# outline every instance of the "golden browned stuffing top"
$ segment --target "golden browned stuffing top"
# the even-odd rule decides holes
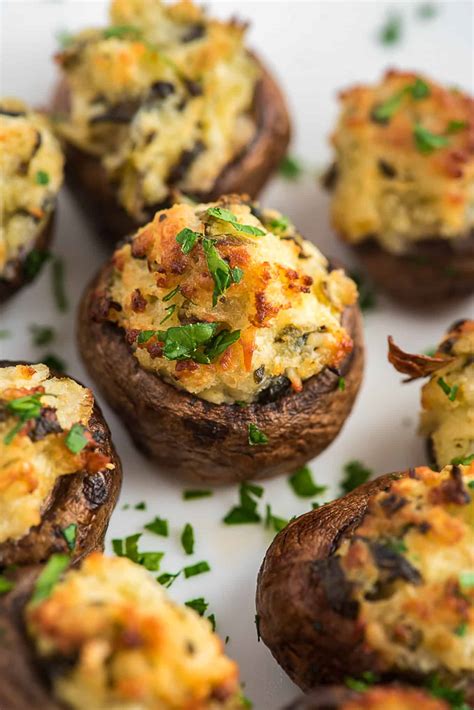
[[[327,261],[311,243],[303,240],[289,220],[274,210],[259,210],[243,198],[230,196],[211,204],[191,205],[183,203],[157,213],[153,221],[138,231],[131,242],[115,252],[108,290],[98,296],[96,304],[97,317],[108,319],[123,328],[136,358],[143,367],[157,373],[173,385],[215,403],[253,402],[269,387],[301,389],[303,381],[327,367],[337,368],[352,350],[352,341],[342,322],[342,312],[358,298],[355,285],[340,269],[330,270]]]
[[[0,542],[23,537],[31,527],[40,523],[42,513],[60,476],[84,470],[93,473],[105,468],[114,468],[109,458],[100,452],[95,441],[87,428],[93,413],[94,400],[91,391],[68,377],[55,377],[45,364],[8,366],[0,368]]]
[[[344,703],[339,710],[448,710],[449,706],[442,700],[432,697],[422,690],[382,686],[370,688],[356,699],[350,700]]]
[[[367,646],[377,652],[381,665],[379,669],[416,672],[424,674],[436,673],[442,677],[464,679],[474,667],[474,463],[468,466],[448,466],[438,473],[426,467],[411,469],[408,474],[394,481],[387,490],[376,494],[370,502],[366,515],[352,538],[343,542],[336,556],[351,587],[351,597],[357,601],[359,622],[363,628]]]
[[[224,167],[250,143],[256,130],[251,108],[259,73],[256,63],[244,48],[245,26],[234,21],[224,22],[207,17],[203,9],[186,0],[171,5],[155,0],[113,0],[111,7],[111,25],[103,30],[85,30],[72,39],[57,57],[71,90],[70,114],[57,122],[60,134],[81,148],[99,157],[118,190],[118,198],[129,214],[141,222],[150,219],[157,205],[166,201],[175,188],[189,194],[209,191]]]
[[[238,672],[236,664],[224,655],[222,642],[212,631],[210,622],[186,606],[178,606],[169,599],[164,590],[145,569],[125,558],[108,558],[99,553],[92,553],[79,570],[71,571],[56,585],[48,598],[27,608],[27,624],[37,650],[46,662],[57,663],[58,656],[70,660],[69,664],[60,665],[63,671],[55,675],[54,688],[56,695],[71,708],[93,710],[225,710],[238,707]]]
[[[50,217],[56,202],[56,197],[63,179],[63,157],[58,143],[52,133],[45,117],[32,111],[21,101],[11,98],[5,98],[0,101],[0,278],[10,279],[10,262],[28,252],[32,247],[35,239]]]
[[[395,252],[405,252],[412,242],[433,237],[448,240],[466,237],[474,225],[474,101],[458,89],[446,88],[423,76],[408,72],[388,71],[379,84],[356,86],[340,93],[342,108],[338,124],[332,138],[336,153],[336,177],[332,205],[332,217],[335,227],[348,242],[358,243],[370,237],[377,239],[385,249]]]

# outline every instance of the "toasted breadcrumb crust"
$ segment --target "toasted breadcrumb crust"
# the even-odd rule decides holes
[[[210,623],[190,608],[173,603],[162,588],[145,569],[125,558],[108,558],[99,553],[92,553],[78,570],[69,571],[45,602],[27,607],[26,618],[30,633],[42,658],[54,664],[60,657],[69,663],[60,664],[61,672],[55,675],[54,690],[59,699],[77,710],[198,710],[232,710],[239,707],[238,697],[237,665],[223,654],[223,644],[212,631]]]
[[[224,167],[240,154],[255,136],[256,128],[252,115],[252,105],[259,73],[256,63],[244,47],[245,26],[235,21],[224,22],[208,18],[203,10],[186,0],[170,5],[154,0],[113,0],[110,15],[111,27],[86,30],[77,35],[57,57],[71,91],[71,105],[68,117],[58,117],[57,127],[60,135],[80,148],[99,157],[117,188],[120,202],[130,215],[140,221],[149,220],[155,206],[164,203],[175,188],[189,194],[210,191]]]
[[[63,157],[60,147],[51,130],[46,117],[32,111],[22,102],[13,98],[0,99],[0,278],[8,280],[14,277],[13,261],[27,253],[32,246],[35,239],[50,217],[55,207],[57,194],[63,181]]]
[[[414,689],[395,687],[371,687],[356,699],[345,702],[338,710],[449,710],[449,706],[442,700],[429,696],[426,691],[419,689]]]
[[[427,675],[433,673],[453,684],[463,686],[474,668],[474,586],[472,578],[474,567],[474,464],[467,466],[448,466],[438,473],[426,467],[410,469],[409,475],[394,481],[388,490],[380,492],[371,500],[366,515],[352,538],[343,542],[336,556],[351,587],[351,598],[357,602],[357,620],[363,630],[368,649],[375,650],[380,661],[379,672],[406,673]]]
[[[113,466],[108,458],[98,452],[96,443],[86,430],[93,412],[94,400],[92,392],[68,377],[54,377],[45,364],[12,366],[0,368],[0,542],[19,539],[29,532],[31,527],[40,523],[42,512],[46,508],[56,483],[60,477],[84,470],[94,473],[103,468]],[[11,405],[26,397],[39,398],[40,406],[36,417],[22,421],[17,413],[11,411]],[[68,434],[74,425],[82,425],[88,444],[79,452],[74,454],[66,444]]]
[[[474,453],[474,320],[466,320],[456,325],[446,336],[437,349],[436,356],[446,358],[447,364],[436,371],[422,389],[421,433],[430,439],[434,457],[438,466],[443,466],[458,458],[466,458]],[[449,393],[440,386],[440,377],[449,389]]]
[[[372,86],[358,85],[340,93],[341,112],[338,124],[332,138],[335,151],[336,176],[331,208],[333,225],[344,239],[354,245],[373,237],[387,250],[396,253],[408,252],[411,243],[432,237],[450,241],[469,237],[474,226],[474,100],[460,90],[442,86],[427,78],[410,72],[388,71],[379,83]],[[422,142],[426,131],[435,136],[432,147]],[[389,118],[384,118],[380,110],[388,107]],[[417,131],[421,132],[421,144],[416,135]]]
[[[228,196],[215,203],[196,205],[181,203],[157,213],[153,221],[138,231],[131,241],[115,252],[108,291],[96,295],[97,318],[109,320],[121,327],[139,363],[175,386],[214,403],[253,402],[271,387],[291,386],[300,392],[303,381],[329,367],[336,369],[352,350],[353,342],[341,323],[343,310],[357,301],[357,288],[341,269],[330,270],[327,260],[312,244],[302,239],[292,224],[275,211],[258,209],[244,198]],[[220,333],[235,333],[236,341],[206,364],[193,357],[168,359],[162,342],[166,329],[212,322]],[[215,283],[204,246],[211,244],[233,274],[238,273],[219,296],[215,298]],[[193,248],[186,254],[177,239],[184,229],[195,231],[196,237]],[[208,211],[217,207],[230,213],[235,222],[214,218]]]

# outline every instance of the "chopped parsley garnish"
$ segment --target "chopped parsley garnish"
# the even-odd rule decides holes
[[[145,501],[142,501],[138,503],[134,506],[135,511],[136,510],[145,511],[147,508],[147,506]]]
[[[238,222],[236,216],[229,210],[219,207],[211,207],[206,210],[206,214],[220,220],[231,224],[232,228],[239,232],[255,236],[264,236],[265,232],[259,228],[249,225],[245,225]]]
[[[263,487],[250,483],[244,482],[240,484],[239,491],[240,504],[232,508],[222,521],[228,525],[255,523],[260,523],[261,517],[257,511],[258,505],[258,499],[263,496]]]
[[[400,41],[402,37],[403,32],[402,17],[398,14],[391,14],[386,21],[386,22],[379,31],[379,40],[383,45],[388,46],[394,45]]]
[[[10,445],[14,438],[28,420],[37,418],[40,416],[42,407],[40,399],[42,395],[40,394],[35,394],[33,395],[28,395],[17,398],[8,402],[6,408],[9,413],[17,417],[19,421],[16,426],[11,429],[4,437],[4,445]]]
[[[253,423],[248,423],[248,443],[253,446],[256,445],[263,445],[268,443],[269,439],[267,435],[259,429],[257,425]]]
[[[189,489],[183,491],[183,500],[190,500],[202,498],[209,497],[213,495],[213,490],[197,489]]]
[[[416,123],[413,130],[413,135],[416,147],[421,152],[425,154],[430,154],[435,150],[447,146],[449,143],[449,139],[443,135],[434,134],[419,123]]]
[[[181,250],[184,254],[188,254],[194,247],[197,242],[203,235],[188,228],[185,228],[180,231],[176,237],[176,241],[181,245]]]
[[[154,520],[144,526],[145,529],[159,536],[168,537],[169,531],[168,525],[168,521],[157,516]]]
[[[371,118],[376,122],[384,124],[388,123],[401,106],[402,101],[405,96],[410,96],[415,100],[420,100],[430,96],[430,86],[418,76],[413,83],[406,86],[384,102],[375,106],[371,113]]]
[[[126,557],[132,561],[144,566],[148,571],[156,571],[159,569],[161,560],[164,556],[164,552],[140,552],[138,549],[138,542],[141,536],[141,532],[133,535],[129,536],[124,539],[113,539],[112,542],[113,549],[116,555],[122,557]]]
[[[33,345],[38,346],[48,345],[54,340],[55,336],[55,331],[53,327],[49,326],[40,326],[34,324],[30,326],[30,330],[32,335],[32,339]]]
[[[65,49],[74,43],[74,35],[66,30],[59,30],[55,36],[58,43],[61,49]]]
[[[37,603],[47,598],[69,564],[70,560],[69,556],[64,554],[53,554],[49,559],[38,577],[36,581],[34,590],[31,599],[31,603]]]
[[[197,612],[200,616],[204,615],[209,605],[203,597],[199,597],[185,602],[185,606],[190,608]]]
[[[72,523],[61,531],[64,538],[70,550],[74,550],[76,542],[77,532],[77,523]]]
[[[301,497],[311,497],[323,494],[327,490],[327,486],[316,485],[313,480],[311,471],[307,466],[303,466],[289,477],[288,481],[295,494]]]
[[[36,184],[45,186],[49,184],[50,178],[49,174],[42,170],[38,170],[35,177]]]
[[[436,16],[438,9],[435,4],[429,3],[421,3],[416,9],[416,13],[417,17],[423,20],[431,19]]]
[[[176,573],[164,573],[160,575],[157,579],[158,582],[163,586],[167,588],[169,588],[178,576],[181,574],[182,570],[180,570]]]
[[[456,384],[451,387],[447,383],[442,377],[437,378],[437,383],[446,395],[449,400],[453,402],[456,398],[459,387],[460,386]]]
[[[355,460],[347,463],[344,467],[344,477],[341,483],[341,490],[343,494],[349,493],[360,485],[364,483],[370,478],[373,473],[373,471],[364,466],[360,461]]]
[[[346,386],[345,378],[343,376],[339,376],[338,379],[338,388],[340,391],[344,391]]]
[[[282,215],[278,218],[272,218],[269,223],[270,228],[279,232],[285,232],[289,226],[289,219],[285,216]]]
[[[365,692],[368,688],[376,683],[379,679],[373,672],[369,671],[362,672],[361,678],[355,678],[347,677],[345,680],[345,685],[349,688],[358,692]]]
[[[45,261],[51,258],[50,252],[36,249],[32,249],[26,257],[24,264],[24,271],[27,278],[31,280],[38,274],[42,267]]]
[[[211,628],[214,633],[216,629],[216,621],[214,613],[210,613],[207,618],[211,625]]]
[[[469,710],[469,706],[464,701],[464,692],[461,690],[451,688],[442,684],[437,675],[435,675],[427,680],[426,686],[429,691],[434,697],[446,700],[453,710]]]
[[[279,167],[279,171],[282,176],[288,180],[297,180],[303,174],[303,169],[300,161],[294,156],[286,155],[281,162]]]
[[[266,507],[265,528],[269,529],[273,529],[276,534],[286,527],[289,521],[288,520],[274,515],[272,512],[271,506],[267,503]]]
[[[362,312],[366,312],[372,310],[376,307],[376,295],[371,285],[359,274],[351,271],[350,276],[357,286],[359,293],[359,306]]]
[[[164,324],[165,322],[171,318],[174,313],[176,309],[176,304],[173,304],[166,308],[165,307],[166,315],[160,322],[160,325]]]
[[[50,353],[42,357],[42,363],[44,364],[51,370],[61,373],[65,372],[66,368],[66,364],[64,360],[51,353]]]
[[[433,346],[434,347],[426,348],[423,352],[423,354],[429,357],[434,357],[436,354],[437,348]]]
[[[64,262],[57,256],[52,263],[52,279],[53,293],[57,307],[60,312],[65,312],[69,309],[69,305],[65,290],[64,277],[65,273]]]
[[[474,489],[474,480],[468,483],[468,488],[472,489],[473,491]]]
[[[474,587],[474,571],[466,571],[460,573],[459,578],[460,585],[462,590],[466,590],[470,589]]]
[[[12,589],[13,589],[14,585],[12,581],[8,580],[5,576],[1,575],[0,576],[0,595],[6,594],[8,592]]]
[[[118,25],[114,26],[111,26],[103,30],[103,37],[106,39],[114,38],[121,39],[128,38],[135,39],[139,39],[142,35],[141,30],[135,26],[129,25]]]
[[[468,628],[468,626],[467,622],[463,622],[457,626],[454,630],[454,634],[457,636],[462,638],[462,637],[466,636]]]
[[[159,342],[163,342],[163,355],[166,359],[173,360],[191,359],[201,364],[209,364],[225,351],[228,347],[240,338],[240,330],[234,331],[223,330],[217,334],[216,331],[221,324],[201,322],[192,324],[171,327],[165,331],[142,331],[137,338],[138,343],[147,342],[151,337],[156,336]]]
[[[181,536],[181,543],[186,554],[189,555],[193,554],[195,541],[194,536],[194,530],[191,524],[187,523],[184,527]]]
[[[207,572],[211,569],[209,565],[206,561],[202,561],[190,566],[186,567],[182,570],[186,579]]]
[[[217,304],[218,299],[233,283],[238,284],[241,280],[244,272],[238,267],[231,268],[227,261],[221,258],[212,240],[205,238],[202,241],[202,245],[206,258],[209,271],[214,281],[213,306]]]
[[[450,135],[455,134],[463,130],[465,130],[468,126],[468,122],[463,120],[451,120],[448,124],[446,129],[446,133]]]
[[[242,707],[246,709],[251,710],[253,707],[253,703],[248,697],[244,695],[242,689],[240,692],[239,700]]]
[[[11,332],[5,329],[1,329],[3,330],[0,330],[0,339],[5,339],[11,336]]]
[[[452,459],[451,462],[452,465],[470,465],[474,460],[474,454],[471,454],[464,457],[457,457]],[[468,484],[469,487],[473,487],[474,481],[473,481]]]
[[[86,427],[75,422],[66,436],[65,443],[68,449],[74,454],[80,453],[87,445],[89,441],[85,434],[86,430]]]

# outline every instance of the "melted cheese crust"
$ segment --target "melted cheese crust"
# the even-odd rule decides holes
[[[9,262],[25,254],[31,247],[38,234],[45,225],[55,207],[56,197],[63,180],[63,157],[58,143],[51,132],[46,118],[32,111],[21,101],[11,98],[0,100],[0,277],[7,280],[13,276],[9,267]]]
[[[233,21],[223,22],[207,18],[202,10],[186,0],[168,6],[158,0],[114,0],[111,10],[112,26],[104,30],[85,30],[59,56],[59,62],[66,73],[72,96],[70,116],[57,124],[61,134],[84,150],[99,156],[111,179],[118,187],[118,198],[129,214],[141,221],[150,219],[150,209],[168,199],[172,190],[177,189],[189,194],[210,190],[222,169],[250,143],[256,131],[251,112],[258,74],[256,63],[243,47],[245,27]]]
[[[430,696],[422,690],[394,687],[383,687],[378,687],[370,688],[365,692],[359,698],[346,702],[341,706],[340,710],[448,710],[448,706],[445,702]]]
[[[439,474],[424,466],[413,470],[410,475],[394,482],[388,491],[381,492],[374,497],[363,520],[352,539],[345,541],[338,552],[345,576],[354,584],[352,594],[359,604],[358,622],[362,625],[368,647],[377,651],[382,663],[381,670],[418,672],[424,674],[437,673],[452,680],[463,680],[474,667],[474,585],[468,580],[463,584],[463,575],[471,575],[474,568],[474,465],[460,467],[447,466]]]
[[[0,368],[0,543],[10,539],[18,539],[26,535],[31,527],[40,523],[42,512],[47,505],[58,478],[81,470],[88,464],[86,451],[74,455],[65,444],[66,435],[74,423],[87,426],[92,414],[94,402],[92,392],[69,378],[56,378],[51,375],[47,366],[40,364],[35,366],[21,365]],[[18,417],[10,413],[7,407],[8,403],[18,398],[41,393],[42,412],[53,415],[54,425],[49,433],[34,431],[34,420],[25,423],[9,443],[6,437],[19,422]]]
[[[408,250],[411,243],[428,238],[451,240],[466,237],[474,225],[474,101],[458,90],[443,87],[428,79],[406,72],[388,71],[379,84],[372,86],[356,86],[341,93],[342,110],[332,141],[336,152],[337,178],[331,206],[333,224],[345,240],[357,244],[372,236],[388,251],[400,253]],[[447,137],[447,145],[425,153],[418,149],[413,135],[417,123],[434,134]],[[389,122],[374,122],[372,115],[375,108],[391,99],[404,89],[405,93]],[[407,90],[419,78],[429,86],[429,96],[416,99]],[[450,132],[449,126],[453,121],[459,122],[457,131]]]
[[[421,433],[431,439],[437,464],[443,466],[451,462],[453,458],[460,457],[464,458],[474,454],[474,321],[466,321],[452,333],[448,334],[435,355],[454,359],[443,368],[439,369],[422,388],[422,396]],[[452,390],[457,387],[456,395],[452,400],[437,383],[441,377]]]
[[[124,558],[108,558],[99,553],[92,553],[84,562],[80,570],[70,571],[43,603],[27,608],[27,622],[38,651],[45,659],[60,656],[75,659],[72,666],[56,677],[54,686],[57,697],[73,708],[93,710],[204,710],[238,707],[236,700],[238,690],[237,665],[223,654],[222,642],[212,631],[209,622],[190,608],[174,604],[146,570]]]
[[[356,301],[357,291],[354,283],[340,269],[329,271],[327,260],[312,244],[302,239],[291,223],[282,230],[273,226],[282,220],[281,215],[273,210],[258,211],[255,217],[248,203],[235,195],[207,205],[176,204],[172,208],[158,212],[152,222],[141,229],[128,244],[116,251],[113,257],[114,268],[107,294],[108,306],[107,318],[122,327],[140,365],[158,374],[173,385],[214,403],[251,402],[278,378],[287,377],[296,391],[301,390],[302,382],[329,366],[337,368],[352,349],[352,340],[341,323],[343,310]],[[229,331],[240,331],[240,338],[209,364],[200,364],[190,359],[176,361],[165,358],[156,337],[141,344],[138,338],[140,332],[190,324],[197,322],[217,323]],[[188,254],[184,254],[175,237],[185,228],[201,233],[212,240],[221,258],[244,273],[239,283],[232,283],[213,306],[214,283],[200,240]],[[261,230],[263,236],[243,234],[230,223],[209,217],[206,210],[216,205],[232,212],[238,222]]]

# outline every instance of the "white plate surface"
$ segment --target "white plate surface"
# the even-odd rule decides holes
[[[419,70],[448,83],[473,90],[473,4],[469,2],[442,2],[434,19],[422,21],[416,18],[415,3],[266,1],[254,2],[211,2],[210,9],[222,16],[237,15],[251,21],[250,42],[274,69],[287,94],[295,126],[293,153],[303,158],[314,175],[328,160],[327,138],[336,114],[336,90],[357,81],[374,81],[388,65]],[[156,515],[169,519],[171,532],[168,540],[145,533],[141,541],[143,549],[166,551],[161,570],[174,571],[193,561],[208,560],[213,571],[186,581],[178,579],[169,592],[178,602],[204,595],[216,617],[220,636],[229,636],[227,652],[238,661],[246,692],[257,710],[277,710],[298,694],[262,643],[257,643],[254,621],[254,599],[256,574],[272,535],[259,525],[227,527],[220,521],[238,497],[237,487],[217,491],[212,498],[183,503],[181,483],[161,477],[157,468],[135,450],[119,420],[99,397],[124,465],[125,479],[120,502],[110,524],[107,550],[111,539],[139,532]],[[363,386],[355,408],[341,435],[311,466],[317,482],[330,486],[321,501],[335,497],[345,462],[357,458],[379,473],[426,462],[423,445],[416,432],[419,403],[419,384],[405,385],[386,361],[386,338],[389,333],[406,349],[424,349],[435,344],[446,327],[455,319],[474,315],[474,301],[470,299],[420,315],[401,309],[379,296],[377,308],[366,316],[367,364]],[[68,192],[62,191],[55,249],[66,263],[70,312],[58,315],[52,296],[50,273],[48,266],[34,285],[22,292],[0,311],[0,329],[8,329],[13,336],[0,342],[0,356],[13,359],[39,360],[43,351],[31,345],[30,324],[54,324],[59,335],[53,350],[68,362],[68,373],[93,386],[78,357],[75,344],[75,311],[81,292],[106,254]],[[47,102],[57,73],[51,59],[56,47],[55,37],[60,30],[74,30],[104,21],[107,6],[102,2],[48,0],[28,1],[2,1],[2,67],[1,94],[18,96],[36,105]],[[276,178],[262,196],[262,202],[290,215],[303,232],[327,254],[351,262],[350,256],[335,240],[328,223],[327,199],[311,175],[294,184]],[[309,502],[296,498],[284,477],[265,484],[264,499],[279,516],[289,517],[307,511]],[[405,29],[403,41],[390,49],[379,44],[375,33],[392,10],[402,14]],[[193,558],[184,558],[178,538],[185,522],[194,524],[197,543]],[[132,510],[135,503],[147,501],[147,512]],[[125,503],[133,504],[130,510],[121,510]]]

